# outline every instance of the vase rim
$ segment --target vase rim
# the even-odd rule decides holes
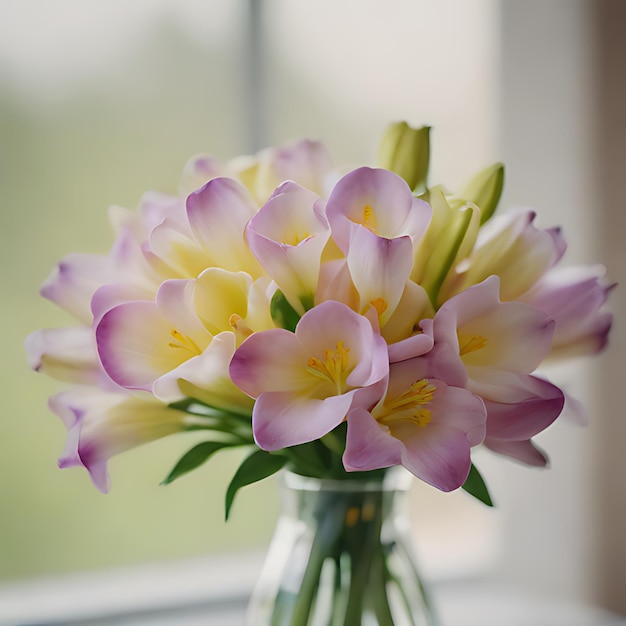
[[[306,476],[287,470],[281,471],[281,479],[284,485],[292,489],[303,491],[318,491],[322,489],[340,492],[358,492],[402,491],[407,490],[412,482],[413,476],[401,466],[395,466],[390,468],[378,478],[373,477],[368,479],[358,478],[345,478],[341,479],[321,478]]]

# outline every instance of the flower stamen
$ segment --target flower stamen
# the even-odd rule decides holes
[[[311,237],[311,234],[306,231],[302,233],[295,232],[290,239],[290,241],[284,242],[294,247],[298,246],[302,242],[306,240]]]
[[[253,334],[252,329],[244,322],[243,318],[239,315],[234,313],[230,316],[229,320],[229,324],[233,330],[236,334],[239,340],[243,341],[248,337]]]
[[[341,340],[336,345],[336,350],[324,349],[324,362],[316,357],[312,357],[308,360],[307,367],[307,371],[311,374],[324,380],[328,380],[337,386],[338,392],[342,392],[347,376],[350,349],[345,347]]]
[[[459,343],[459,351],[460,357],[470,353],[484,348],[487,343],[487,339],[485,337],[478,335],[467,335],[459,333],[458,335]]]
[[[363,215],[362,224],[369,230],[374,233],[377,233],[378,226],[377,221],[376,215],[374,209],[370,205],[366,205],[363,209]]]
[[[436,391],[436,386],[427,379],[420,379],[412,384],[408,389],[392,400],[384,403],[384,415],[376,417],[378,421],[387,428],[395,422],[402,420],[409,421],[422,428],[428,425],[432,420],[432,413],[430,409],[425,408],[432,400]]]
[[[191,337],[182,334],[176,329],[172,329],[170,334],[175,341],[167,343],[169,347],[177,349],[183,349],[188,351],[194,355],[198,355],[202,354],[202,350],[198,346]]]

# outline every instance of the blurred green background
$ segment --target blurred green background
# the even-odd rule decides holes
[[[38,287],[58,261],[70,251],[106,252],[112,240],[105,209],[112,203],[134,208],[145,189],[176,193],[179,173],[189,155],[210,149],[223,158],[233,156],[243,149],[241,96],[237,79],[237,56],[222,49],[195,46],[177,29],[160,23],[107,82],[96,77],[42,102],[5,82],[0,97],[0,118],[2,126],[2,164],[0,183],[2,190],[2,325],[5,344],[2,353],[3,409],[0,427],[0,578],[13,578],[224,550],[247,549],[258,544],[272,526],[272,507],[259,506],[274,496],[271,488],[244,491],[230,522],[225,524],[221,497],[238,459],[225,453],[200,471],[168,487],[157,486],[174,462],[199,436],[182,436],[157,443],[112,460],[110,466],[114,489],[105,497],[93,488],[85,471],[57,471],[56,458],[63,446],[65,428],[47,409],[46,396],[60,390],[60,384],[28,371],[23,352],[23,338],[38,327],[68,325],[72,320],[38,295]],[[211,89],[211,84],[229,84],[229,88]],[[207,68],[205,58],[221,59]]]
[[[56,2],[7,0],[0,8],[0,148],[2,315],[0,450],[0,579],[6,580],[214,553],[263,549],[276,519],[276,493],[272,481],[241,491],[228,524],[224,522],[223,495],[240,458],[227,452],[167,488],[158,485],[182,453],[202,438],[197,433],[177,436],[132,451],[111,460],[112,490],[106,497],[94,489],[85,470],[57,470],[56,464],[66,433],[59,419],[47,410],[47,397],[61,390],[62,384],[28,370],[23,348],[24,337],[38,328],[70,325],[69,317],[38,295],[38,288],[61,258],[72,251],[105,253],[112,241],[106,208],[113,203],[133,209],[146,189],[175,194],[181,170],[191,154],[209,152],[224,160],[251,150],[250,112],[263,123],[260,135],[270,144],[305,136],[324,140],[338,163],[374,163],[379,134],[392,118],[438,125],[437,154],[447,155],[445,165],[434,164],[434,172],[454,184],[490,160],[492,148],[489,2],[480,2],[471,10],[456,1],[454,13],[437,12],[422,1],[423,24],[407,22],[401,11],[390,13],[374,3],[347,47],[344,29],[353,22],[349,5],[330,34],[324,29],[338,17],[332,2],[318,12],[278,0],[265,3],[266,20],[261,26],[265,41],[264,97],[251,102],[248,51],[250,30],[248,2],[83,3],[70,0]],[[448,47],[471,18],[479,35],[470,48],[458,46],[454,54],[435,59],[423,51],[437,41]],[[407,80],[415,52],[422,57],[413,80]],[[458,82],[439,81],[452,73],[458,70]],[[404,11],[415,10],[411,2],[400,2]],[[381,31],[381,18],[391,16],[388,25]],[[419,51],[412,36],[421,35]]]

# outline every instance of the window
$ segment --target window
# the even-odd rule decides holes
[[[482,166],[504,157],[510,171],[505,204],[521,201],[558,207],[551,224],[566,220],[573,247],[584,249],[586,187],[560,202],[560,193],[586,170],[582,155],[590,136],[570,136],[587,127],[585,65],[591,55],[576,43],[586,34],[582,3],[526,4],[516,13],[511,3],[409,0],[350,0],[309,3],[278,0],[240,2],[162,1],[88,3],[77,0],[5,0],[0,11],[0,122],[3,132],[0,176],[3,204],[3,327],[8,330],[1,368],[5,383],[0,434],[0,581],[208,554],[226,554],[263,549],[273,526],[276,500],[272,483],[241,492],[228,525],[223,523],[223,494],[238,459],[227,454],[165,489],[157,484],[198,436],[176,437],[138,449],[111,461],[113,492],[104,498],[91,487],[85,472],[55,472],[55,456],[63,448],[64,428],[46,409],[46,397],[61,387],[27,371],[22,354],[23,336],[42,325],[63,325],[69,321],[35,293],[52,266],[69,251],[106,251],[109,242],[105,209],[112,203],[134,208],[144,190],[175,191],[178,175],[189,155],[209,150],[222,159],[305,134],[325,141],[338,163],[374,163],[378,138],[388,120],[402,119],[434,126],[432,179],[454,187]],[[435,577],[492,571],[538,586],[549,578],[553,591],[573,597],[589,580],[578,566],[589,550],[588,485],[583,489],[591,463],[586,433],[562,426],[545,436],[555,469],[542,474],[485,457],[483,471],[503,509],[489,512],[462,494],[443,495],[416,484],[414,506],[418,549]],[[532,31],[537,57],[531,64],[522,41]],[[585,370],[560,373],[577,388]],[[536,28],[550,24],[559,34],[552,49],[548,32]],[[537,558],[545,562],[545,577],[534,571]],[[544,85],[529,79],[528,73],[543,77]],[[545,165],[561,167],[545,176]],[[536,136],[542,146],[524,143]],[[569,213],[575,205],[578,225]]]

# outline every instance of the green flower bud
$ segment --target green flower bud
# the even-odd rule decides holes
[[[473,177],[460,192],[454,195],[454,199],[458,199],[464,202],[470,202],[476,205],[480,209],[481,215],[480,221],[481,225],[491,218],[496,209],[502,193],[504,182],[504,167],[502,163],[497,163],[482,171]]]
[[[401,176],[407,183],[411,189],[420,191],[426,188],[430,154],[430,127],[412,128],[405,121],[389,124],[383,136],[379,150],[379,165]]]

